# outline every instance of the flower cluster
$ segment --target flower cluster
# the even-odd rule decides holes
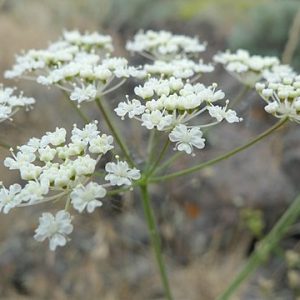
[[[169,138],[171,142],[176,142],[176,149],[191,154],[194,147],[201,149],[204,147],[204,140],[202,137],[202,128],[216,125],[225,119],[229,123],[240,122],[241,118],[237,117],[236,112],[227,108],[228,100],[226,102],[225,106],[216,105],[216,102],[224,99],[225,95],[221,90],[216,90],[217,86],[216,84],[206,87],[202,84],[198,83],[194,85],[177,78],[172,77],[167,79],[161,79],[151,78],[142,86],[135,87],[134,92],[141,100],[135,99],[120,102],[115,110],[116,114],[123,119],[127,114],[129,118],[134,118],[140,121],[141,125],[151,130],[152,129],[169,132]],[[192,119],[201,115],[202,119],[205,120],[204,113],[212,120],[200,125],[189,125]]]
[[[242,49],[238,49],[235,54],[230,52],[231,51],[222,52],[214,56],[214,61],[223,65],[226,70],[230,73],[236,78],[244,84],[253,87],[262,77],[264,72],[279,64],[278,58],[274,57],[267,56],[263,57],[258,55],[251,56],[248,51]]]
[[[14,95],[15,89],[13,88],[4,88],[1,84],[0,86],[0,122],[2,122],[8,119],[12,119],[10,118],[18,111],[20,107],[25,107],[26,109],[30,109],[35,102],[34,98],[24,97],[22,93],[19,95]]]
[[[260,82],[255,85],[256,89],[260,95],[267,103],[265,107],[265,111],[273,115],[278,118],[287,118],[292,121],[300,123],[300,76],[295,73],[289,68],[283,66],[280,68],[274,69],[272,73],[268,73],[266,77],[268,80],[264,83]]]
[[[100,96],[109,92],[121,84],[130,76],[142,77],[146,76],[145,72],[130,66],[125,58],[111,57],[111,53],[113,49],[110,36],[101,35],[97,33],[86,33],[82,35],[78,31],[64,32],[63,37],[56,42],[51,44],[46,50],[30,50],[22,55],[16,57],[16,63],[13,68],[5,73],[6,78],[13,78],[20,77],[34,79],[39,83],[45,85],[55,85],[70,94],[70,99],[80,104],[81,102],[94,100],[96,96]]]
[[[263,74],[263,80],[264,78],[267,82],[278,83],[279,83],[288,78],[292,80],[297,76],[297,74],[289,65],[285,65],[279,64],[281,65],[276,65],[274,66],[270,69],[264,71]]]
[[[5,166],[12,170],[18,170],[22,179],[28,183],[23,187],[16,183],[7,188],[2,185],[0,192],[0,210],[7,214],[13,207],[32,205],[54,200],[66,199],[66,209],[58,212],[55,217],[50,213],[44,213],[40,219],[40,225],[37,229],[35,237],[39,242],[48,238],[50,242],[50,249],[55,250],[56,246],[62,246],[67,242],[67,234],[72,232],[71,216],[66,210],[70,202],[74,209],[81,213],[85,210],[90,213],[103,204],[100,200],[107,194],[106,188],[112,186],[131,185],[132,181],[140,178],[139,170],[130,168],[126,162],[120,161],[107,163],[105,168],[107,172],[105,180],[109,182],[101,185],[91,180],[96,168],[97,164],[101,157],[113,148],[113,140],[112,136],[100,133],[95,122],[86,125],[82,130],[74,126],[69,143],[66,143],[66,129],[58,128],[53,132],[48,132],[40,138],[32,138],[25,144],[19,147],[16,153],[12,151],[12,157],[7,157],[4,162]]]
[[[155,31],[149,30],[145,32],[143,31],[138,32],[134,37],[133,41],[128,41],[126,47],[128,51],[141,53],[140,54],[153,59],[169,60],[169,61],[175,58],[183,58],[189,55],[196,55],[206,50],[206,43],[201,43],[198,38],[194,37],[194,38],[182,35],[175,35],[170,32],[166,31]]]
[[[206,50],[206,44],[199,41],[196,37],[192,38],[187,36],[180,35],[176,35],[166,31],[161,31],[157,32],[150,30],[145,32],[141,31],[136,34],[133,40],[127,43],[127,49],[132,52],[137,52],[150,59],[153,63],[148,63],[143,66],[145,73],[151,76],[185,78],[189,78],[192,80],[196,80],[204,73],[212,72],[214,68],[212,64],[205,64],[202,59],[198,58],[199,54]]]
[[[143,69],[144,69],[146,73],[152,76],[174,77],[179,78],[191,78],[191,80],[199,77],[204,73],[208,73],[214,71],[214,66],[211,64],[207,64],[203,63],[203,60],[199,60],[199,63],[192,60],[184,58],[185,59],[175,59],[171,62],[159,60],[154,61],[153,64],[145,64]]]

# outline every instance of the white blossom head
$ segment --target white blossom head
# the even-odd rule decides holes
[[[251,87],[254,87],[255,83],[259,81],[262,77],[264,72],[279,64],[279,59],[276,57],[255,55],[251,56],[247,50],[242,49],[238,49],[234,54],[228,50],[225,52],[220,52],[214,56],[214,61],[223,65],[226,70],[236,78],[244,84]]]
[[[195,56],[202,52],[206,50],[206,43],[201,43],[197,37],[190,37],[183,35],[177,35],[167,31],[157,31],[150,30],[146,31],[139,31],[134,37],[132,41],[128,41],[126,46],[127,50],[132,52],[136,52],[150,58],[154,59],[167,60],[171,60],[175,58],[184,58],[190,56],[190,55]]]
[[[120,102],[115,110],[116,114],[123,119],[127,116],[131,119],[135,119],[148,129],[168,132],[170,141],[176,143],[175,149],[181,151],[191,154],[194,147],[200,149],[204,148],[204,139],[202,139],[202,133],[201,128],[215,125],[225,120],[229,123],[240,122],[242,119],[238,117],[235,111],[228,108],[228,101],[225,102],[225,106],[216,105],[217,102],[224,100],[225,95],[222,90],[218,90],[216,84],[207,87],[199,83],[193,84],[180,78],[171,77],[164,79],[150,78],[142,85],[134,87],[135,98],[131,100],[127,97],[126,101]],[[190,122],[205,113],[212,120],[205,124],[201,124],[196,125],[195,120],[191,126]]]
[[[19,78],[32,79],[43,85],[49,86],[53,85],[68,93],[71,101],[76,101],[79,106],[83,102],[89,102],[95,100],[96,96],[101,96],[110,92],[119,87],[127,78],[132,77],[142,78],[146,76],[146,71],[128,65],[128,61],[124,58],[120,57],[112,57],[111,53],[113,49],[112,40],[110,36],[87,32],[83,34],[76,30],[74,31],[65,31],[62,36],[58,41],[51,44],[45,49],[37,50],[33,49],[16,56],[16,62],[12,69],[5,72],[5,77],[10,79],[15,78]]]
[[[300,76],[293,72],[289,71],[287,72],[285,77],[283,77],[283,68],[277,69],[278,73],[277,74],[275,70],[271,76],[270,72],[267,77],[270,81],[261,82],[256,84],[256,89],[262,98],[267,104],[265,107],[265,111],[273,115],[278,118],[287,118],[292,121],[300,123]],[[286,72],[289,69],[284,68]]]
[[[49,247],[51,251],[55,251],[58,246],[65,246],[68,240],[69,240],[68,236],[73,230],[73,226],[70,221],[72,220],[71,216],[67,211],[62,210],[57,212],[55,216],[50,213],[43,213],[39,220],[39,225],[35,232],[34,238],[38,241],[43,241],[47,239],[49,240]]]
[[[27,110],[28,110],[32,107],[35,102],[35,98],[27,97],[23,96],[23,93],[18,94],[20,95],[15,95],[15,89],[13,88],[7,88],[9,87],[4,88],[1,84],[0,87],[0,122],[2,122],[6,120],[12,120],[12,116],[21,108],[23,107]]]
[[[75,209],[81,213],[82,212],[86,209],[88,213],[92,213],[95,209],[96,207],[100,207],[102,206],[102,202],[97,199],[105,197],[106,193],[107,193],[105,188],[101,185],[95,182],[89,182],[86,186],[80,185],[76,186],[73,190],[70,195],[71,201],[73,205],[74,209]]]
[[[73,30],[75,31],[64,31],[63,34],[62,40],[72,45],[75,45],[79,47],[84,49],[85,51],[89,51],[91,52],[97,50],[102,50],[106,52],[112,52],[113,50],[112,40],[111,36],[99,34],[98,32],[91,32],[93,33],[86,32],[82,34],[77,30]]]
[[[164,77],[165,78],[172,77],[186,79],[191,78],[189,79],[194,80],[200,76],[205,73],[209,73],[214,71],[214,66],[211,64],[205,64],[202,60],[196,61],[185,58],[180,59],[175,59],[171,61],[156,60],[151,64],[144,64],[144,70],[152,76]]]
[[[139,170],[135,168],[130,168],[127,162],[125,161],[117,161],[116,163],[114,162],[110,162],[106,164],[105,169],[108,174],[105,176],[105,180],[109,181],[111,185],[116,186],[128,185],[129,186],[131,185],[133,180],[137,180],[140,179],[141,175]]]
[[[116,163],[112,162],[106,164],[106,174],[105,179],[110,182],[101,184],[91,180],[99,162],[104,154],[113,149],[113,137],[105,134],[100,134],[96,122],[85,125],[81,130],[75,124],[68,142],[67,130],[63,128],[56,128],[53,132],[48,132],[40,138],[32,138],[25,144],[18,147],[16,153],[11,149],[12,157],[7,157],[4,161],[4,165],[10,169],[19,171],[21,179],[25,181],[25,185],[13,184],[7,188],[1,183],[0,192],[0,211],[6,214],[15,207],[32,205],[57,200],[66,200],[66,210],[59,211],[55,216],[50,213],[43,213],[40,219],[40,224],[36,230],[35,239],[39,241],[49,240],[50,250],[55,250],[57,246],[64,246],[68,240],[68,234],[72,233],[71,217],[67,210],[69,201],[75,210],[81,213],[86,210],[89,214],[102,205],[101,199],[106,196],[108,188],[115,185],[131,185],[132,181],[140,178],[140,170],[130,168],[126,161]]]

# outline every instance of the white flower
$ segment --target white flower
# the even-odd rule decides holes
[[[13,153],[13,158],[9,157],[5,158],[4,163],[4,165],[10,169],[10,170],[19,169],[25,164],[27,164],[33,162],[36,158],[35,154],[31,152],[25,152],[19,151],[16,156]]]
[[[79,45],[90,45],[99,47],[104,49],[107,51],[111,52],[113,49],[112,43],[112,39],[110,36],[106,35],[102,35],[96,32],[90,33],[80,34],[80,32],[76,30],[72,31],[64,31],[63,36],[64,39],[69,43]]]
[[[46,195],[49,191],[49,188],[48,181],[46,185],[44,181],[43,184],[35,181],[29,181],[22,190],[18,196],[22,202],[28,202],[31,204],[39,201],[43,199],[45,194]]]
[[[152,87],[145,85],[147,86],[141,87],[143,86],[139,86],[134,88],[134,92],[135,94],[143,99],[146,99],[152,97],[154,95],[154,91]]]
[[[54,187],[59,188],[65,189],[69,186],[72,181],[71,180],[72,177],[75,177],[75,171],[73,167],[71,166],[74,165],[70,162],[69,164],[65,165],[61,165],[55,174],[51,174],[51,172],[48,173],[48,180],[50,179],[49,176],[54,175],[54,181],[53,183]],[[44,178],[47,179],[47,177]],[[54,168],[53,171],[55,170]]]
[[[267,82],[272,83],[278,83],[282,82],[284,78],[293,78],[297,75],[292,68],[288,65],[276,65],[272,67],[271,70],[265,70],[263,73],[263,78],[266,79]]]
[[[243,83],[250,86],[254,86],[257,81],[265,74],[275,66],[279,65],[279,60],[277,57],[273,57],[267,56],[263,57],[258,55],[251,56],[248,51],[242,49],[238,49],[235,54],[228,51],[215,55],[214,58],[215,61],[224,65],[225,69],[233,75],[239,80]]]
[[[142,121],[143,121],[141,125],[144,126],[148,129],[153,129],[154,127],[158,127],[156,128],[161,131],[172,124],[173,119],[172,115],[168,115],[164,116],[161,111],[157,110],[149,113],[144,113],[142,116]]]
[[[129,118],[133,118],[134,116],[141,115],[145,110],[145,106],[141,104],[142,103],[138,100],[134,99],[132,101],[122,102],[119,103],[118,107],[114,109],[117,115],[124,119],[124,118],[127,113]]]
[[[73,168],[74,168],[77,175],[90,175],[94,173],[97,162],[96,160],[91,158],[89,155],[84,155],[86,156],[78,157],[73,163]]]
[[[71,223],[71,217],[69,213],[63,210],[57,212],[55,216],[50,213],[43,213],[39,220],[39,225],[35,232],[34,238],[38,241],[44,241],[45,239],[49,239],[49,247],[51,251],[55,251],[58,246],[63,246],[67,243],[68,239],[67,235],[73,231],[73,226]]]
[[[189,59],[175,59],[170,61],[156,60],[151,64],[147,64],[144,66],[144,70],[152,75],[162,76],[162,74],[167,77],[175,76],[172,78],[189,78],[195,75],[200,75],[203,73],[211,72],[215,69],[212,65],[208,65],[204,64],[200,59],[199,63]]]
[[[106,194],[106,190],[100,185],[94,182],[91,182],[86,185],[87,186],[79,185],[73,189],[72,193],[70,194],[71,202],[76,210],[77,210],[81,213],[86,208],[89,213],[92,213],[95,209],[96,207],[100,207],[102,206],[102,202],[96,199],[101,198],[103,198]]]
[[[199,149],[203,149],[205,145],[205,139],[201,137],[203,134],[199,127],[195,127],[188,129],[186,125],[180,124],[173,129],[169,135],[169,137],[170,141],[175,142],[176,142],[176,148],[180,151],[184,151],[188,154],[191,154],[193,150],[193,146]]]
[[[267,103],[265,107],[265,111],[273,115],[278,118],[289,118],[289,120],[294,121],[300,124],[300,76],[298,75],[289,68],[283,65],[278,66],[278,68],[273,68],[273,74],[270,73],[267,77],[269,81],[263,83],[259,83],[255,85],[256,89],[260,95]],[[270,75],[274,75],[273,77]]]
[[[275,114],[279,108],[279,104],[275,101],[270,103],[264,107],[265,111],[272,114]]]
[[[64,160],[71,157],[72,156],[77,156],[82,154],[85,152],[86,148],[87,145],[83,142],[82,141],[78,141],[74,143],[70,143],[61,147],[57,147],[56,149],[58,154],[58,157]]]
[[[128,163],[124,161],[118,161],[117,163],[111,162],[107,163],[105,167],[105,169],[108,173],[110,173],[105,176],[105,180],[111,181],[110,182],[110,184],[119,186],[124,185],[131,185],[131,181],[133,180],[137,180],[141,177],[140,172],[140,171],[135,168],[131,169],[130,167],[129,169]]]
[[[2,210],[4,214],[7,214],[11,209],[15,207],[19,204],[21,203],[21,199],[17,197],[21,190],[21,186],[18,184],[13,184],[7,189],[3,186],[0,190],[0,213]]]
[[[81,142],[85,144],[86,145],[92,140],[96,138],[100,132],[98,131],[97,126],[97,122],[95,121],[94,123],[90,123],[86,125],[85,126],[82,130],[77,128],[77,127],[75,124],[72,132],[71,141],[76,144]]]
[[[233,123],[242,121],[242,118],[237,117],[236,112],[230,109],[229,110],[225,110],[227,109],[227,104],[225,107],[217,106],[209,106],[208,109],[209,114],[213,117],[217,119],[218,122],[221,122],[224,118],[229,123]]]
[[[106,81],[113,76],[113,73],[106,67],[101,65],[94,68],[94,76],[98,79],[102,81]]]
[[[152,30],[149,30],[145,32],[141,31],[137,33],[134,37],[133,41],[129,41],[126,46],[127,50],[134,52],[138,52],[143,55],[146,51],[147,52],[159,59],[171,58],[180,57],[185,57],[189,54],[196,54],[205,51],[206,45],[205,43],[201,43],[196,37],[192,38],[187,36],[181,35],[175,35],[170,32],[166,31],[160,31],[156,32]]]
[[[26,163],[21,166],[20,165],[19,171],[20,169],[20,175],[23,180],[33,180],[38,178],[42,171],[42,168],[33,164],[29,163]]]
[[[44,148],[42,148],[38,149],[39,154],[39,158],[40,160],[45,162],[50,161],[52,161],[54,158],[56,154],[56,149],[50,148],[48,145]]]
[[[0,122],[4,121],[11,118],[17,111],[20,107],[24,107],[25,106],[27,110],[36,102],[33,98],[24,97],[22,93],[18,96],[14,95],[15,88],[4,88],[0,83]]]
[[[55,128],[57,129],[53,132],[47,132],[41,139],[41,145],[42,147],[46,147],[48,144],[52,144],[54,146],[58,146],[66,142],[66,130],[63,128]]]
[[[112,146],[113,141],[113,137],[109,135],[103,134],[102,136],[98,136],[90,141],[90,145],[89,150],[91,153],[104,154],[108,152],[110,150],[114,148],[113,144]]]
[[[83,88],[77,87],[75,87],[74,91],[71,93],[70,98],[72,101],[76,101],[79,103],[86,101],[92,101],[95,99],[97,92],[97,91],[93,84],[92,86],[91,84],[86,87],[81,87]]]

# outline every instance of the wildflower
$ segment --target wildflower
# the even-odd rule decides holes
[[[267,104],[265,107],[265,111],[273,115],[278,118],[287,118],[292,121],[300,123],[300,76],[290,70],[289,71],[285,70],[289,74],[285,77],[282,77],[284,67],[277,69],[278,73],[274,72],[272,77],[268,77],[271,81],[260,82],[255,85],[256,89],[262,98]]]
[[[96,166],[97,162],[96,160],[91,158],[89,155],[84,155],[86,156],[79,157],[75,160],[73,162],[73,168],[74,168],[77,175],[89,175],[93,174]]]
[[[113,144],[112,146],[113,141],[113,137],[110,135],[103,134],[102,136],[98,136],[95,138],[91,140],[89,150],[92,153],[102,154],[106,154],[109,150],[113,149]]]
[[[71,217],[69,213],[63,210],[57,212],[55,216],[50,213],[43,213],[39,220],[39,225],[35,232],[34,238],[38,241],[43,241],[48,238],[49,242],[49,247],[51,251],[55,251],[58,246],[63,246],[67,243],[68,239],[68,235],[73,231],[73,226],[71,223]]]
[[[199,62],[196,62],[190,59],[185,58],[183,59],[175,59],[171,61],[156,60],[151,64],[144,64],[144,70],[153,76],[159,76],[159,77],[163,74],[164,77],[187,78],[191,78],[192,80],[195,76],[199,76],[205,73],[211,73],[214,69],[213,65],[209,64],[204,64],[202,60],[199,60]]]
[[[24,152],[21,150],[16,154],[18,155],[14,155],[13,151],[11,150],[12,155],[13,153],[13,158],[9,157],[5,158],[4,163],[4,165],[10,169],[11,170],[19,169],[24,165],[32,162],[36,159],[36,155],[34,153],[30,152]]]
[[[35,102],[34,98],[24,97],[22,93],[18,96],[14,95],[15,89],[11,88],[4,88],[1,84],[0,86],[0,122],[2,122],[6,120],[11,120],[11,117],[18,111],[20,107],[25,107],[27,110],[30,109]]]
[[[135,168],[131,169],[130,167],[129,169],[128,163],[124,161],[118,161],[117,163],[111,162],[107,163],[105,167],[105,170],[109,173],[105,176],[105,180],[111,181],[110,182],[110,184],[119,186],[124,185],[131,185],[132,181],[133,180],[137,180],[141,177],[140,172],[140,171]]]
[[[164,116],[159,110],[156,110],[149,113],[147,113],[147,112],[142,115],[142,121],[143,121],[141,125],[146,127],[148,129],[153,129],[155,126],[158,130],[162,131],[163,130],[167,127],[171,125],[173,119],[172,115],[168,115]]]
[[[53,132],[47,132],[41,139],[41,145],[45,147],[46,146],[49,144],[51,144],[54,146],[58,146],[64,143],[66,139],[66,130],[63,128],[55,128],[57,129]]]
[[[44,199],[45,195],[48,194],[49,190],[49,185],[35,181],[28,181],[28,182],[25,186],[20,192],[18,196],[19,199],[23,202],[28,202],[29,204],[33,204],[38,202]]]
[[[7,157],[4,161],[4,165],[10,169],[19,170],[22,179],[28,181],[24,188],[20,192],[18,196],[20,200],[17,204],[38,202],[47,199],[47,194],[51,193],[51,199],[55,199],[62,192],[67,195],[79,184],[85,185],[95,170],[97,163],[102,155],[113,148],[112,141],[112,137],[105,134],[101,135],[95,122],[85,125],[84,129],[78,129],[75,124],[71,134],[71,143],[66,143],[66,137],[67,131],[63,128],[58,128],[53,132],[48,132],[39,139],[35,138],[31,138],[28,143],[18,147],[17,154],[12,151],[12,157]]]
[[[97,127],[97,123],[95,120],[95,122],[87,124],[82,130],[77,128],[76,123],[72,131],[71,141],[76,144],[81,143],[81,142],[86,145],[93,140],[98,137],[100,132],[99,132]]]
[[[263,72],[263,80],[264,78],[267,82],[278,83],[284,80],[284,78],[293,78],[297,76],[297,75],[292,68],[288,65],[275,65],[270,69],[268,69]]]
[[[134,99],[124,102],[120,102],[115,110],[116,114],[123,119],[126,115],[139,121],[141,125],[150,130],[154,129],[168,132],[170,141],[177,142],[176,149],[191,154],[192,152],[193,141],[195,141],[195,147],[200,149],[204,145],[199,132],[200,128],[216,125],[224,119],[229,123],[240,122],[242,119],[238,117],[235,111],[231,109],[227,110],[228,102],[226,101],[224,106],[214,104],[218,102],[224,101],[225,95],[222,90],[217,89],[217,84],[215,83],[207,87],[205,85],[198,83],[193,84],[180,78],[171,77],[169,78],[149,78],[144,84],[139,86],[134,89],[135,95],[140,97],[141,100]],[[192,127],[188,124],[203,114],[207,114],[209,118],[215,118],[215,121],[197,125],[194,121]],[[200,140],[196,138],[196,133],[200,135]],[[192,142],[188,142],[191,137]],[[185,141],[180,143],[181,139]]]
[[[242,118],[237,117],[236,112],[230,109],[229,110],[225,110],[227,109],[227,104],[225,107],[217,106],[219,105],[214,106],[212,105],[207,108],[209,113],[212,117],[217,119],[218,122],[221,122],[224,118],[229,123],[233,123],[242,121]]]
[[[57,152],[56,149],[50,148],[48,144],[45,148],[42,148],[38,149],[39,157],[40,160],[45,162],[53,160]]]
[[[118,107],[114,110],[117,114],[119,116],[123,119],[127,113],[129,118],[134,118],[132,117],[140,115],[145,112],[145,106],[141,104],[142,103],[138,100],[134,99],[131,101],[123,102],[119,103]]]
[[[167,58],[170,60],[176,57],[180,56],[185,57],[190,54],[194,55],[203,52],[206,48],[206,44],[199,41],[196,37],[192,38],[187,36],[181,35],[175,35],[170,32],[166,31],[160,31],[156,32],[151,30],[145,32],[141,31],[137,33],[134,37],[133,41],[129,41],[126,46],[127,50],[133,52],[137,52],[148,57],[149,55],[157,59]]]
[[[111,36],[106,35],[102,35],[96,32],[90,33],[86,32],[85,34],[80,34],[80,32],[76,30],[72,31],[64,31],[63,33],[63,37],[65,41],[71,44],[73,44],[81,46],[90,46],[99,48],[109,52],[113,51],[112,39]]]
[[[86,208],[88,212],[91,213],[95,210],[96,207],[98,207],[102,206],[102,202],[96,199],[101,198],[103,198],[106,194],[106,190],[100,185],[94,182],[91,182],[86,185],[87,186],[79,185],[73,189],[72,193],[70,194],[71,202],[76,210],[78,210],[81,214]]]
[[[70,98],[72,101],[76,101],[80,104],[81,102],[88,101],[92,101],[95,99],[97,92],[96,88],[92,85],[91,84],[87,86],[80,88],[79,87],[75,87],[74,91],[70,94]]]
[[[7,190],[2,184],[2,188],[0,188],[0,212],[3,211],[3,213],[7,214],[10,210],[18,205],[21,201],[18,197],[15,197],[20,193],[21,189],[21,186],[18,184],[13,184]]]
[[[188,154],[191,154],[193,150],[193,146],[199,149],[203,149],[205,145],[205,139],[201,137],[203,134],[199,127],[194,127],[190,129],[186,128],[188,127],[182,124],[179,124],[173,129],[169,135],[169,137],[170,141],[175,142],[176,142],[176,148],[180,151],[184,151]]]
[[[124,82],[128,77],[136,77],[141,78],[147,76],[145,71],[128,65],[128,61],[124,58],[110,56],[113,49],[110,36],[101,35],[95,32],[81,34],[77,31],[66,32],[58,41],[51,44],[47,49],[37,50],[30,50],[16,58],[16,63],[13,68],[5,73],[5,78],[29,77],[41,84],[49,86],[53,85],[68,93],[71,101],[76,101],[79,105],[84,102],[89,102],[95,100],[96,96],[100,96],[112,91]],[[0,115],[5,114],[5,111],[0,109]],[[42,71],[43,75],[38,75]],[[80,81],[80,86],[77,85]]]
[[[278,58],[274,57],[267,56],[263,57],[264,56],[255,55],[251,56],[247,50],[242,49],[238,49],[235,54],[230,52],[231,51],[222,52],[214,56],[215,61],[222,64],[226,70],[244,84],[253,87],[262,77],[265,72],[269,70],[273,67],[279,64]]]

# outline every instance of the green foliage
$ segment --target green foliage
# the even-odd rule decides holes
[[[283,52],[289,36],[289,31],[293,22],[293,20],[299,8],[299,0],[295,0],[279,1],[275,0],[270,3],[264,4],[252,9],[246,18],[242,20],[242,22],[235,27],[229,40],[229,48],[233,50],[240,48],[248,49],[252,54],[271,55],[281,56]],[[292,64],[295,68],[300,68],[300,42],[298,44]]]

